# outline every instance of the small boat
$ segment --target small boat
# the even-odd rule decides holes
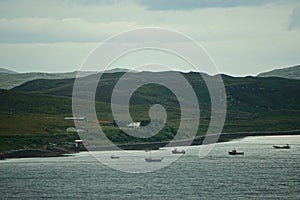
[[[288,144],[287,144],[283,146],[274,145],[272,146],[276,149],[289,149],[292,147]]]
[[[110,158],[113,159],[119,159],[119,156],[112,155]]]
[[[234,148],[232,151],[228,152],[230,156],[231,155],[244,155],[244,152],[237,152]]]
[[[177,148],[175,148],[172,150],[172,154],[185,154],[186,153],[185,150],[178,151]]]
[[[160,162],[164,159],[162,158],[155,158],[149,157],[144,159],[146,160],[144,161],[149,162]]]

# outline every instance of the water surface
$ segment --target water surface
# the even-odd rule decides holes
[[[202,159],[198,158],[199,146],[194,146],[188,149],[187,153],[174,163],[167,167],[151,173],[135,174],[124,173],[110,168],[98,162],[87,152],[80,153],[69,157],[43,158],[11,159],[0,162],[0,199],[40,199],[44,198],[53,199],[143,199],[147,198],[158,199],[248,199],[300,199],[300,136],[271,136],[266,137],[250,137],[225,143],[218,143],[208,156]],[[143,151],[135,151],[132,157],[132,165],[135,159],[142,159],[148,154]],[[246,152],[244,156],[231,156],[227,153],[234,147],[238,150]],[[292,149],[288,150],[274,149],[273,144],[283,145],[287,143],[291,144]],[[108,157],[113,154],[120,154],[120,152],[98,152],[103,156]],[[148,163],[152,165],[156,163]]]

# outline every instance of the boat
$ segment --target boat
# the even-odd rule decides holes
[[[119,156],[112,155],[111,158],[112,159],[119,159]]]
[[[231,155],[244,155],[244,152],[237,152],[234,148],[232,151],[228,152],[230,156]]]
[[[292,147],[288,144],[287,144],[283,146],[274,145],[272,146],[276,149],[289,149]]]
[[[144,161],[149,162],[160,162],[164,159],[162,158],[155,158],[149,157],[144,159],[146,160]]]
[[[182,151],[177,150],[177,148],[175,148],[172,150],[172,154],[185,154],[186,153],[185,150],[180,150]]]
[[[145,157],[145,161],[148,162],[160,162],[164,159],[162,158],[154,158],[152,157],[152,153],[150,149],[150,156],[149,157]]]

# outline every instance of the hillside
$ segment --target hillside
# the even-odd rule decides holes
[[[290,80],[272,77],[271,78],[251,77],[231,77],[226,75],[222,75],[227,95],[227,104],[230,109],[240,111],[245,111],[258,112],[271,110],[294,109],[300,109],[300,80]],[[71,97],[74,83],[74,79],[63,79],[61,80],[36,80],[28,82],[13,89],[15,91],[29,92]],[[176,103],[176,98],[167,90],[163,87],[156,85],[146,85],[137,90],[134,97],[131,102],[133,104],[151,104],[158,102]],[[109,74],[104,74],[99,83],[96,95],[96,100],[102,102],[110,103],[110,98],[115,85],[123,73],[113,73]],[[210,105],[210,99],[206,85],[202,78],[199,74],[191,72],[192,73],[181,73],[191,84],[195,91],[201,105],[208,106]],[[142,72],[140,73],[133,73],[127,77],[134,79],[135,78],[146,79],[152,76],[160,77],[162,80],[172,77],[172,72]],[[88,77],[84,77],[86,86],[84,85],[81,87],[88,87],[92,82],[96,81],[97,77],[93,75]],[[214,77],[211,77],[204,75],[213,80]],[[175,82],[178,80],[170,80]]]
[[[289,79],[300,79],[300,65],[296,65],[298,66],[288,67],[289,68],[276,69],[271,71],[258,74],[258,77],[279,77]]]
[[[0,129],[0,136],[7,146],[1,148],[8,149],[12,147],[10,141],[15,141],[13,146],[21,146],[25,143],[30,146],[32,140],[41,140],[40,145],[50,140],[56,143],[72,142],[77,134],[65,132],[67,127],[74,126],[73,122],[64,119],[65,116],[71,116],[71,97],[74,79],[63,79],[59,80],[32,80],[9,91],[0,89],[0,120],[2,121]],[[222,75],[227,95],[227,106],[226,120],[223,133],[263,131],[283,131],[300,129],[300,80],[293,80],[278,78],[242,77],[238,78]],[[153,84],[148,84],[136,90],[131,99],[130,113],[135,121],[149,120],[148,111],[151,105],[158,103],[164,106],[168,114],[167,121],[163,129],[156,135],[148,139],[139,139],[129,136],[121,131],[118,127],[110,126],[102,127],[109,138],[115,143],[122,144],[141,142],[167,141],[173,138],[177,131],[180,121],[180,110],[178,102],[173,93],[166,88]],[[99,83],[96,95],[96,111],[99,120],[113,120],[110,105],[110,97],[115,84],[124,73],[106,73]],[[205,83],[198,73],[183,73],[194,89],[198,98],[201,116],[198,135],[206,133],[210,119],[210,99]],[[164,79],[171,77],[172,82],[172,72],[143,72],[130,74],[129,79],[138,77],[143,79],[154,76]],[[86,80],[81,87],[86,88],[98,78],[95,74],[81,79]],[[215,78],[204,75],[212,81]],[[189,102],[188,96],[184,101]]]
[[[59,73],[43,73],[39,72],[23,73],[9,73],[5,72],[8,70],[6,70],[3,72],[0,71],[0,89],[10,89],[15,87],[32,80],[41,79],[65,79],[72,78],[76,77],[77,73],[75,70],[75,72]],[[95,73],[96,72],[81,72],[82,75],[85,76]]]
[[[300,80],[291,80],[279,78],[241,77],[238,78],[222,75],[227,95],[227,124],[223,130],[229,132],[244,131],[300,129],[300,117],[299,113],[300,109]],[[170,120],[171,126],[177,127],[180,114],[179,107],[177,100],[173,93],[164,87],[152,84],[148,84],[136,90],[131,98],[130,102],[132,106],[132,117],[137,120],[147,119],[149,106],[158,103],[166,107]],[[37,80],[31,81],[13,89],[13,91],[22,91],[37,94],[71,97],[73,87],[74,79],[65,79],[63,80]],[[200,127],[199,134],[204,133],[209,122],[210,110],[210,97],[206,86],[201,76],[196,73],[183,73],[182,75],[190,82],[194,89],[198,98],[202,121],[202,127]],[[110,105],[112,90],[119,79],[124,73],[103,74],[96,95],[96,101]],[[164,79],[172,77],[172,72],[143,72],[139,73],[133,73],[127,78],[140,78],[144,80],[148,77],[155,76]],[[83,91],[87,91],[90,84],[97,80],[97,75],[93,75],[81,78],[84,79]],[[107,119],[112,120],[110,106],[106,107],[106,113],[100,112]],[[213,80],[213,77],[204,74],[202,75]],[[175,85],[177,80],[173,80]],[[188,98],[183,99],[188,101]]]

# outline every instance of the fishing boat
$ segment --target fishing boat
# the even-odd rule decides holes
[[[182,151],[177,150],[177,148],[175,148],[172,150],[172,154],[185,154],[186,153],[185,150],[180,150]]]
[[[276,149],[289,149],[292,147],[288,144],[287,144],[283,146],[274,145],[272,146]]]
[[[109,158],[114,159],[119,159],[119,156],[113,155]]]
[[[234,148],[232,151],[228,152],[230,156],[231,155],[244,155],[244,152],[237,152]]]
[[[152,157],[152,153],[150,149],[150,156],[149,157],[145,157],[145,161],[148,162],[160,162],[164,159],[162,158],[154,158]]]

